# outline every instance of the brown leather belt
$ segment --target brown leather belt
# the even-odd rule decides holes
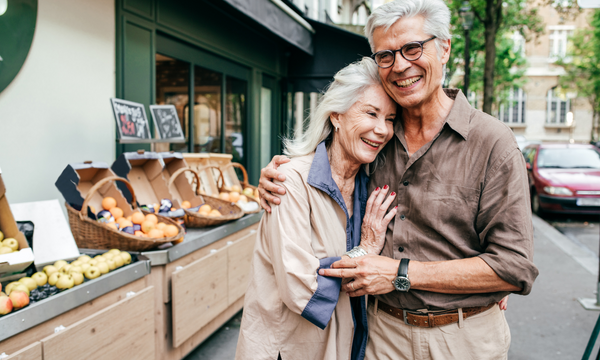
[[[377,308],[399,319],[408,325],[420,327],[434,327],[446,325],[459,322],[459,317],[458,310],[450,310],[433,313],[424,313],[401,309],[393,307],[379,300],[378,303]],[[463,319],[479,314],[493,307],[497,303],[492,303],[486,306],[462,308]],[[374,304],[375,302],[375,297],[369,296],[368,301]]]

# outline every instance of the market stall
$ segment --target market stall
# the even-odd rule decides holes
[[[225,200],[199,196],[201,178],[197,176],[186,178],[187,166],[180,155],[164,154],[165,160],[155,153],[139,153],[121,156],[110,169],[106,164],[90,162],[68,165],[56,184],[67,200],[70,226],[79,254],[90,255],[85,261],[107,261],[117,244],[121,244],[131,257],[131,263],[108,271],[97,278],[87,278],[78,285],[57,290],[47,297],[39,298],[32,294],[28,305],[0,317],[0,352],[8,355],[7,359],[36,359],[73,358],[181,359],[208,337],[241,309],[250,271],[250,264],[257,228],[263,212],[233,215],[242,210],[233,203],[219,204]],[[154,216],[183,228],[184,224],[199,224],[187,221],[187,216],[204,217],[193,213],[209,202],[225,214],[213,217],[217,222],[212,226],[188,227],[184,237],[154,238],[135,219],[136,213],[144,219]],[[71,256],[53,263],[64,274],[79,266],[81,258]],[[17,282],[27,274],[13,273],[0,279],[4,286]],[[49,263],[35,264],[36,270],[46,273]],[[190,208],[181,207],[189,199],[197,206]],[[115,174],[120,169],[129,169],[121,178]],[[168,209],[152,202],[163,203],[168,196]],[[45,284],[32,291],[57,287]],[[42,249],[42,241],[36,243]]]

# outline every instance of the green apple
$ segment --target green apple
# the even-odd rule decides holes
[[[83,268],[82,270],[81,266],[73,266],[69,269],[68,273],[79,272],[79,273],[83,273]]]
[[[71,288],[74,286],[74,280],[72,275],[70,274],[62,274],[59,278],[56,284],[56,288],[63,290]]]
[[[5,246],[0,246],[0,256],[1,254],[5,254],[12,253],[13,252],[12,248]]]
[[[33,274],[32,274],[31,278],[37,282],[38,286],[42,286],[46,284],[48,279],[47,275],[43,272],[37,272]]]
[[[24,284],[23,283],[19,283],[12,288],[11,293],[15,291],[21,291],[26,292],[28,296],[30,295],[30,291],[28,287]],[[10,297],[10,294],[9,295]]]
[[[95,266],[90,266],[84,273],[86,278],[90,279],[94,279],[98,277],[102,274],[99,268]]]
[[[74,286],[79,285],[84,282],[84,277],[82,273],[80,272],[71,272],[70,274],[72,277],[74,281]]]
[[[22,284],[17,281],[15,281],[10,283],[5,287],[5,291],[7,295],[9,295],[13,288],[17,285]]]
[[[75,266],[80,266],[85,262],[83,262],[79,260],[76,260],[72,262],[71,261],[70,265]]]
[[[92,259],[86,264],[88,264],[92,266],[95,266],[100,262],[96,259]]]
[[[5,246],[10,248],[14,251],[16,251],[19,249],[19,245],[17,240],[13,238],[7,238],[2,241],[2,246]]]
[[[106,262],[108,266],[110,271],[115,270],[117,267],[115,261],[112,260],[114,259],[108,259]]]
[[[103,275],[109,272],[110,270],[109,265],[105,262],[99,262],[97,265],[97,267]]]
[[[69,272],[69,271],[73,266],[69,264],[66,264],[62,266],[59,270],[59,272],[60,272],[64,274],[68,274]]]
[[[91,257],[87,255],[83,255],[81,256],[76,260],[84,262],[85,263],[89,262],[91,259]]]
[[[43,270],[49,278],[53,273],[58,272],[58,269],[53,265],[48,265],[44,267]]]
[[[38,286],[37,282],[33,279],[29,277],[24,277],[18,280],[20,282],[26,286],[30,291],[36,289]]]
[[[120,253],[120,255],[123,259],[124,260],[124,264],[130,264],[132,260],[131,255],[127,252],[124,251]]]
[[[0,240],[1,242],[4,238],[4,235],[2,231],[0,231]]]
[[[66,265],[68,263],[64,260],[59,260],[55,262],[54,265],[58,271],[59,270],[60,270],[62,266]]]
[[[246,188],[243,190],[243,194],[250,197],[253,197],[253,193],[254,193],[252,188]]]
[[[81,273],[85,273],[86,270],[92,266],[88,263],[85,263],[80,266],[82,271],[81,272]]]
[[[117,268],[118,268],[124,265],[124,261],[122,256],[118,255],[112,259],[115,263]]]
[[[59,272],[55,272],[51,274],[48,279],[48,284],[52,286],[55,286],[58,280],[63,274]]]
[[[120,254],[121,251],[117,249],[111,249],[110,251],[109,249],[109,253],[110,253],[114,255],[116,255]]]
[[[108,259],[112,259],[115,255],[113,253],[107,252],[103,254],[102,253],[102,257],[108,260]]]
[[[101,255],[98,255],[93,258],[94,259],[100,262],[100,261],[104,261],[107,259]]]

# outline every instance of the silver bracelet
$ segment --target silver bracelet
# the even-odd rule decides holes
[[[368,254],[362,247],[358,246],[355,247],[349,251],[343,254],[351,258],[353,258],[367,255]]]

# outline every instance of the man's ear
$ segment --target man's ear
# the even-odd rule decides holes
[[[451,51],[451,39],[447,39],[449,40],[441,40],[442,43],[445,43],[446,47],[445,50],[443,47],[442,52],[441,60],[442,64],[446,64],[449,60],[450,55]]]

